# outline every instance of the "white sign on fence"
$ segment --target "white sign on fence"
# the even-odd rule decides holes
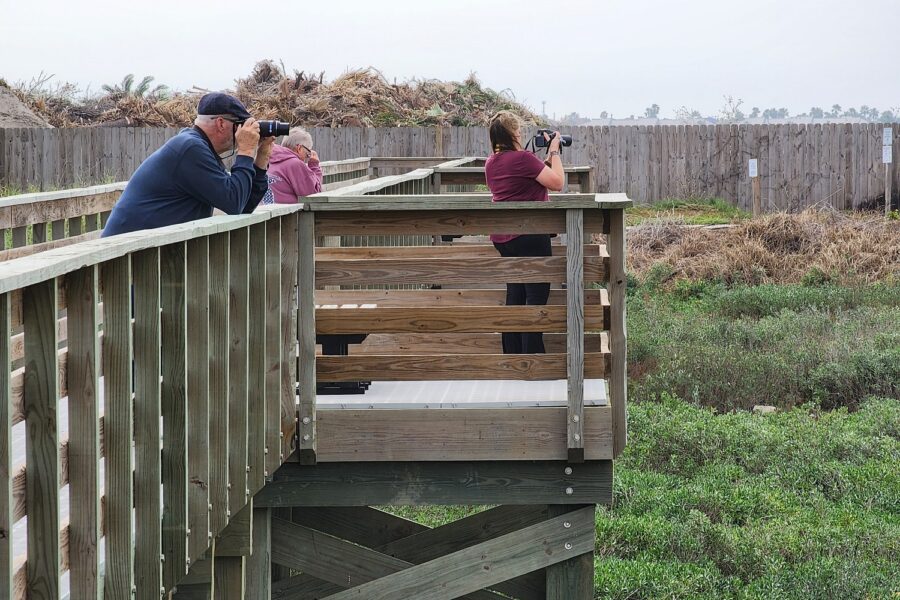
[[[749,177],[754,178],[758,176],[758,159],[749,159]]]
[[[882,159],[884,164],[888,164],[892,163],[892,146],[888,145],[883,146],[883,155]]]
[[[893,133],[891,127],[885,127],[883,130],[883,146],[891,146],[893,142]]]

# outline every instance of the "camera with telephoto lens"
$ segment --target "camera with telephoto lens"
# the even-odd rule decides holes
[[[288,135],[290,131],[290,123],[282,122],[275,120],[260,120],[258,122],[260,129],[260,137],[262,138]]]
[[[534,139],[534,147],[539,148],[548,147],[550,142],[544,138],[545,132],[550,138],[552,140],[554,136],[554,131],[547,129],[539,129]],[[568,147],[572,145],[573,139],[571,135],[561,135],[560,145],[564,147]]]

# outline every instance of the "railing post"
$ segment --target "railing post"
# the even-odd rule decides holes
[[[299,441],[298,445],[300,462],[304,464],[316,464],[316,363],[315,348],[316,343],[314,290],[315,286],[315,216],[313,212],[307,211],[299,214],[299,240],[300,250],[298,291],[299,313],[299,345],[300,369],[299,373],[300,393],[300,403],[298,431]]]
[[[161,248],[162,272],[161,292],[162,354],[162,393],[161,412],[164,428],[162,455],[162,469],[164,489],[164,507],[162,525],[162,546],[165,559],[163,576],[165,589],[170,590],[188,570],[187,553],[188,538],[187,419],[187,376],[186,361],[188,352],[186,322],[186,249],[184,241]]]
[[[12,538],[13,512],[12,487],[13,483],[11,438],[12,434],[11,366],[11,342],[10,293],[0,294],[0,597],[13,598],[13,542]]]
[[[134,254],[132,258],[133,278],[134,334],[134,368],[135,386],[134,415],[135,463],[134,486],[136,519],[134,568],[137,599],[158,598],[163,579],[160,557],[162,550],[161,526],[162,510],[159,491],[162,480],[160,452],[161,374],[160,273],[160,253],[158,248],[151,248]]]
[[[566,218],[567,248],[566,246],[567,266],[567,375],[568,381],[567,404],[567,445],[569,462],[584,462],[584,292],[583,255],[584,221],[582,209],[566,209]]]
[[[249,496],[247,488],[248,450],[247,442],[248,430],[248,320],[249,278],[248,267],[249,233],[247,228],[239,228],[231,232],[230,251],[230,314],[229,318],[230,330],[229,363],[229,441],[228,445],[229,467],[229,507],[233,516],[242,509]]]
[[[209,408],[209,238],[204,237],[187,241],[187,267],[186,290],[187,320],[186,327],[189,351],[187,357],[187,407],[188,479],[190,487],[188,494],[188,518],[189,538],[188,559],[195,562],[205,551],[209,544],[210,521],[209,500],[210,467],[209,460],[210,419]]]
[[[611,356],[611,370],[609,378],[609,398],[612,410],[613,442],[613,457],[618,457],[624,449],[627,439],[627,369],[626,308],[625,304],[627,283],[625,269],[626,237],[623,208],[604,210],[604,219],[608,224],[607,248],[610,258],[610,271],[608,281],[608,288],[610,303],[610,313],[609,340]]]
[[[104,598],[130,598],[134,581],[133,563],[134,539],[132,528],[133,480],[132,444],[133,436],[131,290],[131,269],[130,256],[126,255],[103,264],[102,278],[104,335],[102,354],[105,398],[104,403],[105,492],[105,555]]]
[[[229,340],[229,233],[222,233],[209,237],[209,353],[208,357],[209,371],[209,407],[210,421],[209,440],[210,470],[209,493],[211,510],[210,527],[213,537],[224,528],[228,521],[228,472]]]

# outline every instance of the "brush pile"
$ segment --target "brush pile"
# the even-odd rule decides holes
[[[318,75],[295,71],[290,77],[283,67],[270,60],[258,62],[248,77],[237,80],[233,94],[240,98],[256,118],[279,119],[298,126],[315,127],[484,126],[494,112],[505,109],[515,111],[531,124],[541,123],[539,117],[517,102],[508,90],[499,92],[483,87],[473,74],[463,82],[445,82],[433,80],[417,80],[401,83],[390,83],[380,72],[371,68],[347,72],[331,82],[325,82],[324,73]],[[174,93],[153,93],[145,95],[113,93],[77,101],[72,93],[60,94],[20,86],[15,92],[31,109],[56,127],[99,125],[146,126],[185,126],[192,123],[200,96],[208,90],[197,89]]]
[[[832,282],[845,284],[900,280],[900,221],[887,219],[875,213],[848,213],[825,209],[810,209],[798,214],[774,213],[724,229],[709,229],[690,227],[676,221],[650,221],[628,230],[628,269],[640,278],[658,263],[665,263],[672,271],[672,280],[685,279],[720,280],[728,284],[800,283],[811,271]]]

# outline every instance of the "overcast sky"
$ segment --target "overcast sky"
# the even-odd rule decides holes
[[[726,94],[745,100],[742,109],[785,107],[793,114],[808,111],[811,106],[874,106],[882,110],[900,107],[899,35],[896,31],[900,0],[596,0],[592,1],[472,0],[400,0],[388,2],[353,0],[270,2],[162,0],[0,0],[0,76],[12,82],[30,79],[42,71],[85,88],[120,81],[125,74],[150,75],[175,89],[232,87],[234,79],[248,74],[256,61],[267,57],[282,61],[289,70],[324,71],[329,80],[350,69],[372,66],[398,82],[412,77],[461,80],[474,71],[485,86],[513,91],[517,98],[538,111],[545,100],[547,114],[597,116],[605,109],[617,117],[642,114],[648,105],[658,103],[663,117],[684,106],[712,116],[720,111]]]

